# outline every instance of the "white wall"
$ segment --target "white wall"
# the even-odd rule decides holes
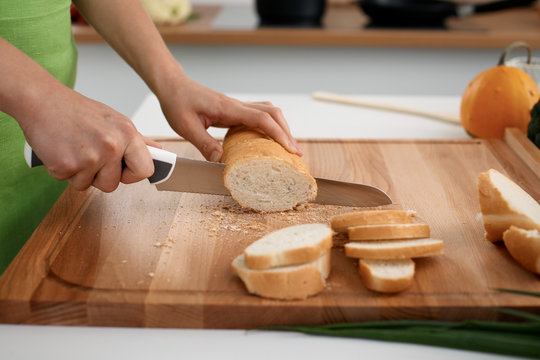
[[[414,94],[459,95],[477,73],[496,64],[500,51],[490,50],[376,48],[249,46],[194,46],[172,45],[170,49],[191,77],[207,86],[225,93],[296,93],[309,94],[314,91],[321,90],[343,93],[374,94]],[[79,74],[76,88],[84,94],[109,105],[127,115],[132,115],[149,90],[133,71],[106,45],[79,45]]]

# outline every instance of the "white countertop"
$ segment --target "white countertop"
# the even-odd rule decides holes
[[[80,327],[11,325],[0,325],[0,359],[78,359],[126,359],[135,360],[161,359],[255,359],[260,360],[273,359],[369,359],[423,359],[512,359],[508,357],[436,347],[366,340],[309,336],[295,333],[230,330],[150,329]],[[461,126],[415,116],[315,101],[308,95],[269,94],[263,95],[231,94],[237,98],[247,101],[269,100],[282,109],[296,138],[468,138]],[[140,132],[148,137],[172,137],[177,136],[166,124],[155,97],[149,94],[132,118]],[[367,98],[423,109],[452,113],[459,112],[459,97],[403,96],[371,96]],[[224,129],[210,129],[211,134],[217,137],[223,136]]]
[[[230,95],[243,101],[270,101],[275,105],[281,108],[289,124],[291,131],[296,138],[379,138],[422,139],[437,138],[468,138],[467,134],[459,125],[412,115],[313,100],[310,94],[303,95],[295,94],[262,94],[258,95],[238,94]],[[362,99],[392,104],[427,111],[439,112],[445,114],[459,116],[460,96],[386,96],[356,96]],[[144,135],[150,137],[178,137],[168,125],[160,109],[156,96],[148,95],[132,118],[139,131]],[[209,133],[216,137],[222,137],[227,130],[218,128],[210,128]]]

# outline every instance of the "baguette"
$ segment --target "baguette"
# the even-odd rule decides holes
[[[349,240],[355,241],[364,240],[379,240],[400,239],[423,238],[430,236],[430,230],[429,225],[425,224],[377,224],[375,225],[364,225],[349,227],[348,230],[348,234]]]
[[[527,230],[531,230],[535,229],[540,231],[540,207],[539,203],[513,181],[494,169],[491,169],[486,172],[479,174],[478,181],[478,194],[486,240],[493,242],[503,240],[503,233],[512,225]]]
[[[278,212],[292,209],[300,204],[314,200],[317,194],[317,185],[315,179],[311,176],[307,167],[300,157],[290,153],[279,144],[261,133],[254,130],[249,130],[244,127],[236,127],[229,130],[224,140],[222,160],[226,165],[223,173],[224,185],[230,192],[232,196],[241,206],[261,212]]]
[[[385,260],[363,259],[359,259],[359,272],[363,283],[368,289],[379,292],[388,293],[394,293],[402,291],[409,287],[414,279],[415,267],[415,263],[410,259]]]
[[[421,239],[389,240],[375,241],[350,242],[344,245],[346,257],[368,259],[400,259],[424,257],[442,254],[444,251],[444,243],[441,239],[423,238]]]
[[[540,274],[540,233],[536,230],[526,230],[518,228],[514,226],[510,226],[510,228],[503,233],[504,244],[512,257],[525,268],[533,273]]]
[[[414,211],[394,210],[367,210],[356,212],[336,215],[331,218],[331,226],[334,231],[342,233],[347,233],[349,227],[363,225],[390,224],[398,223],[403,224],[408,223],[412,223],[415,213]]]
[[[318,258],[326,251],[332,247],[332,238],[333,232],[326,224],[303,224],[288,227],[275,231],[259,239],[247,247],[244,252],[245,258],[244,257],[245,264],[248,268],[261,270],[270,268],[300,264],[310,262]]]
[[[331,258],[331,251],[327,250],[318,258],[311,262],[299,265],[290,266],[261,270],[254,270],[246,267],[243,253],[233,260],[232,267],[233,273],[237,275],[243,282],[249,293],[267,298],[287,300],[302,299],[315,295],[323,290],[330,272]]]

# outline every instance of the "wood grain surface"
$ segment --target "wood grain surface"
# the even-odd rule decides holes
[[[345,4],[334,4],[327,7],[321,28],[263,27],[241,24],[236,27],[219,28],[215,24],[224,8],[220,5],[195,4],[193,12],[197,16],[183,25],[161,25],[157,27],[166,42],[172,44],[244,45],[324,46],[348,46],[454,48],[492,48],[501,50],[516,40],[526,41],[534,50],[540,48],[540,20],[535,6],[511,9],[497,12],[478,14],[464,18],[450,17],[443,28],[401,28],[383,28],[371,27],[369,18],[354,4],[349,3]],[[72,28],[75,40],[79,43],[100,43],[104,40],[91,26],[74,24]]]
[[[503,315],[487,308],[494,306],[512,308],[540,313],[540,304],[537,298],[498,292],[493,288],[514,288],[540,292],[540,278],[525,270],[511,258],[502,244],[493,244],[484,240],[480,221],[476,182],[478,173],[494,168],[508,175],[536,199],[540,199],[540,177],[502,140],[424,140],[420,141],[388,140],[303,140],[301,144],[306,162],[314,175],[370,184],[380,187],[390,195],[395,203],[383,208],[416,210],[420,219],[430,224],[432,237],[444,239],[445,255],[416,260],[417,272],[412,286],[400,294],[384,295],[366,290],[358,276],[356,260],[344,257],[343,238],[336,238],[332,256],[332,270],[326,289],[318,295],[302,301],[276,301],[249,295],[240,280],[233,275],[230,267],[231,261],[256,239],[273,230],[294,224],[329,221],[331,215],[356,210],[352,208],[310,204],[296,211],[271,214],[261,214],[243,210],[228,197],[158,191],[146,182],[121,187],[113,193],[106,194],[94,189],[81,193],[68,188],[0,279],[0,322],[7,323],[192,328],[249,328],[272,324],[315,324],[387,319],[500,319]],[[179,141],[165,141],[164,147],[186,157],[202,159],[190,143]],[[509,134],[517,141],[523,141],[521,134]]]

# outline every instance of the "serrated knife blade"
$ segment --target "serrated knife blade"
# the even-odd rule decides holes
[[[172,191],[209,194],[230,196],[230,191],[223,185],[223,172],[226,164],[182,158],[171,152],[153,147],[148,147],[154,163],[155,173],[147,179],[161,191]],[[317,196],[313,203],[360,207],[372,207],[391,204],[392,202],[389,196],[382,190],[370,185],[315,177],[318,188]],[[25,149],[25,159],[30,167],[43,165],[27,143]]]

